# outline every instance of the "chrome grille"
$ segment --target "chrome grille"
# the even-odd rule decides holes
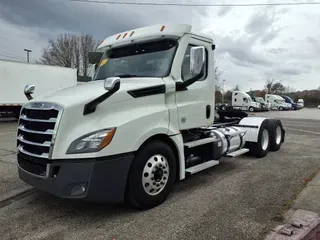
[[[31,157],[48,159],[51,158],[51,154],[58,122],[61,116],[62,112],[62,108],[55,104],[49,103],[35,102],[33,103],[29,103],[24,106],[21,111],[19,121],[17,137],[17,147],[19,152],[23,154]]]

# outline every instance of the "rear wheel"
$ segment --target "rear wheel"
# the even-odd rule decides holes
[[[269,124],[269,128],[268,126],[270,137],[270,150],[273,151],[278,151],[281,147],[282,144],[284,140],[284,133],[282,124],[280,120],[274,119],[270,119]]]
[[[254,112],[254,108],[253,107],[249,107],[249,111],[252,112]]]
[[[280,108],[279,106],[279,110],[282,111],[285,109],[281,106]]]
[[[170,193],[176,178],[176,162],[173,150],[163,141],[152,141],[143,146],[138,152],[131,166],[128,179],[126,194],[126,201],[132,206],[141,209],[148,209],[157,206],[164,202]]]
[[[249,147],[250,151],[251,154],[258,158],[261,158],[266,156],[270,148],[270,135],[268,129],[268,121],[265,120],[261,125],[260,128],[258,136],[258,141],[255,143],[250,143]]]

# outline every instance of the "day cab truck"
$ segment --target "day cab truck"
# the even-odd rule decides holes
[[[304,100],[302,99],[298,99],[297,103],[300,108],[304,108]]]
[[[237,91],[233,91],[232,94],[232,107],[235,109],[240,109],[244,111],[254,112],[257,111],[261,111],[261,104],[253,101],[249,94],[245,93],[247,92]]]
[[[36,188],[62,198],[75,199],[104,203],[120,203],[125,202],[139,209],[146,209],[154,207],[164,202],[171,191],[176,181],[182,180],[191,175],[217,165],[222,157],[234,157],[247,153],[259,158],[266,156],[268,152],[279,150],[285,138],[285,132],[280,120],[260,117],[233,117],[225,113],[223,122],[214,122],[215,110],[214,43],[211,38],[202,34],[193,32],[190,25],[172,25],[168,24],[144,27],[124,32],[108,37],[102,42],[94,53],[90,53],[90,62],[98,65],[92,82],[52,92],[31,100],[23,106],[20,116],[17,137],[17,156],[19,176],[22,180]],[[26,85],[24,92],[29,98],[36,90],[36,85]]]
[[[265,101],[269,104],[270,104],[271,109],[280,110],[280,111],[287,110],[291,110],[291,104],[285,102],[285,101],[281,96],[273,94],[266,94],[265,97]]]
[[[294,110],[299,110],[300,108],[300,106],[292,100],[289,96],[285,95],[281,95],[281,96],[285,101],[286,103],[291,104],[291,109]]]
[[[77,86],[77,70],[73,68],[27,63],[5,60],[0,60],[0,116],[8,116],[18,118],[22,105],[28,101],[23,92],[24,87],[28,84],[35,84],[38,90],[34,93],[34,97],[37,97],[44,93],[59,89]]]
[[[252,99],[253,101],[261,104],[261,111],[269,111],[270,109],[270,104],[266,103],[264,99],[265,98],[259,97],[252,97]]]

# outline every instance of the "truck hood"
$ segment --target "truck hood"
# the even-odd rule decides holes
[[[45,93],[34,99],[31,101],[38,102],[50,102],[58,104],[65,108],[70,107],[81,104],[85,104],[89,102],[107,92],[104,88],[104,83],[103,79],[98,81],[94,81],[72,87],[57,90]],[[132,96],[128,94],[128,91],[131,90],[154,86],[164,84],[163,78],[126,78],[120,80],[120,89],[114,94],[106,100],[109,103],[113,103],[132,99]]]

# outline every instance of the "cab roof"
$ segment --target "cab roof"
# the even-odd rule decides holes
[[[99,44],[98,49],[108,46],[116,44],[124,44],[140,39],[145,38],[143,39],[154,38],[164,36],[169,36],[178,38],[183,36],[184,34],[189,33],[196,36],[201,38],[206,41],[213,42],[212,38],[202,33],[198,33],[192,32],[192,26],[187,24],[158,24],[156,25],[148,26],[127,31],[112,35],[104,40]]]

